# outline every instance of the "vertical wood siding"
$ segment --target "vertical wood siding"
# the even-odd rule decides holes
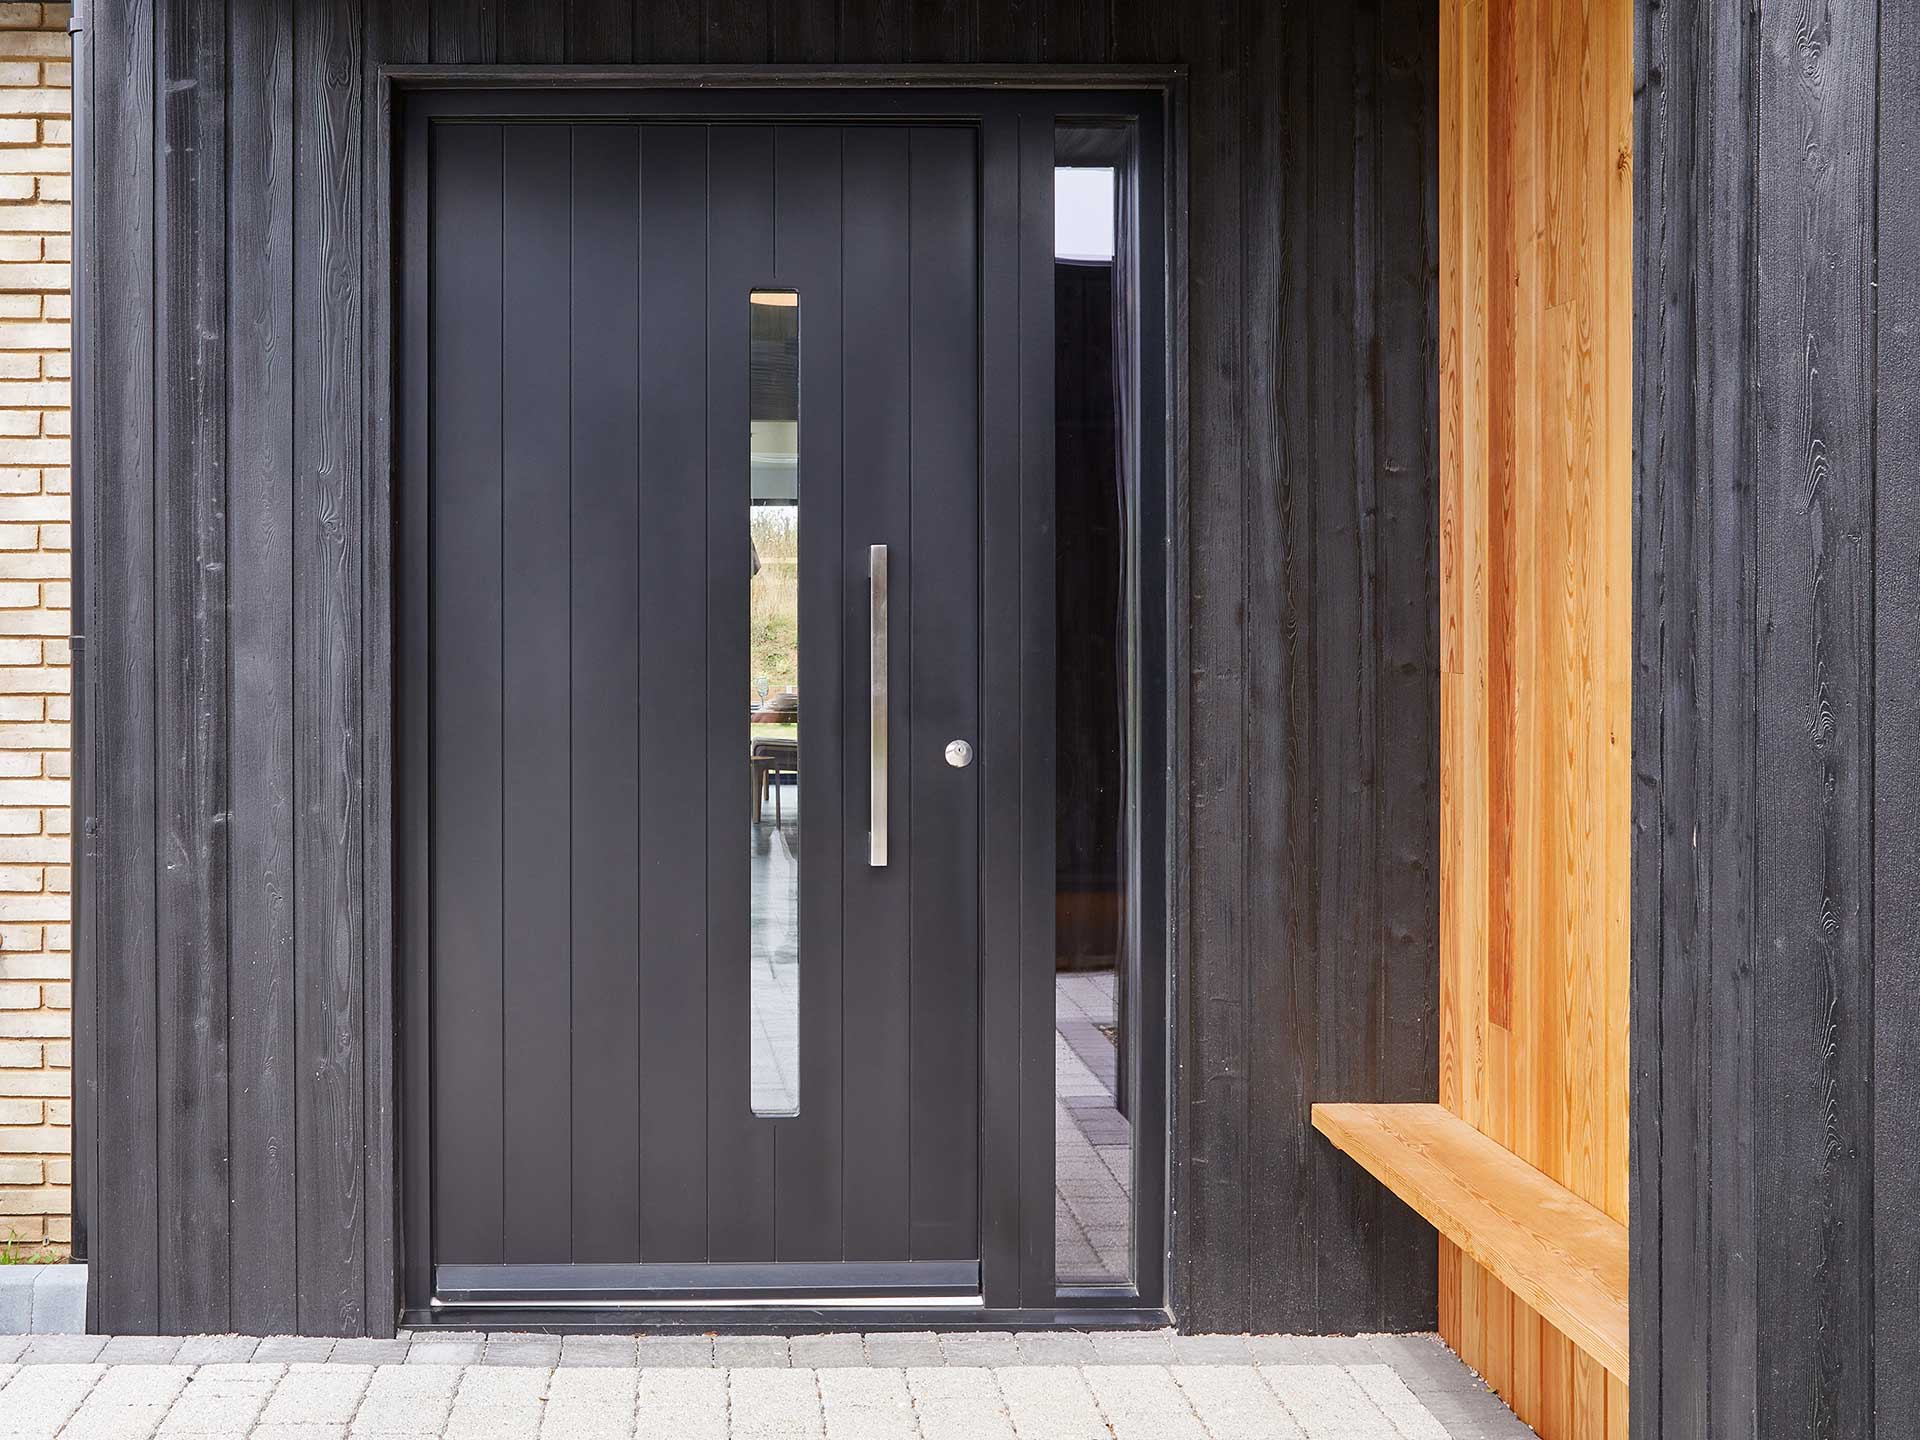
[[[1631,664],[1631,0],[1443,0],[1442,155],[1442,391],[1447,418],[1441,470],[1450,559],[1442,577],[1441,1101],[1456,1114],[1618,1221],[1628,1220],[1628,941]],[[1604,1440],[1627,1429],[1626,1388],[1470,1258],[1443,1240],[1439,1302],[1441,1335],[1547,1440]]]
[[[661,0],[500,0],[132,0],[89,7],[90,348],[87,732],[95,780],[87,895],[97,1043],[98,1167],[92,1202],[96,1322],[104,1329],[387,1331],[394,1320],[394,1177],[390,675],[383,455],[391,417],[374,391],[389,335],[371,297],[388,258],[386,237],[369,234],[381,62],[1188,62],[1188,456],[1178,541],[1190,584],[1179,600],[1186,666],[1173,685],[1180,732],[1173,1288],[1190,1329],[1343,1330],[1431,1326],[1435,1307],[1432,1234],[1309,1132],[1311,1100],[1429,1100],[1437,1082],[1436,8],[1409,0],[1342,6],[1158,0]]]
[[[1887,1438],[1920,1430],[1920,1306],[1913,1206],[1920,1197],[1920,1125],[1915,1121],[1916,873],[1920,868],[1920,732],[1913,680],[1920,660],[1920,431],[1913,420],[1920,373],[1920,198],[1911,157],[1920,123],[1915,22],[1909,6],[1728,6],[1690,1],[1638,9],[1636,346],[1633,1060],[1634,1433]]]

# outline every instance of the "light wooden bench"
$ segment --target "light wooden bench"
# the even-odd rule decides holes
[[[1628,1378],[1628,1228],[1437,1104],[1316,1104],[1312,1110],[1313,1126],[1622,1383]]]

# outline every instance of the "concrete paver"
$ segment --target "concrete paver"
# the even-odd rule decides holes
[[[613,1440],[1372,1440],[1521,1440],[1532,1433],[1433,1337],[1176,1337],[1167,1332],[978,1332],[803,1336],[567,1336],[426,1332],[388,1341],[305,1342],[291,1339],[39,1337],[0,1367],[0,1435],[28,1440]]]

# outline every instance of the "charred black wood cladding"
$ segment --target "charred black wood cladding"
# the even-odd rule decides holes
[[[1920,1079],[1920,691],[1920,425],[1920,182],[1911,158],[1920,133],[1920,32],[1911,6],[1726,5],[1684,0],[1639,6],[1636,35],[1635,629],[1632,1076],[1632,1423],[1635,1436],[1902,1438],[1920,1432],[1920,1110],[1913,1098]]]
[[[1431,1326],[1435,1304],[1431,1233],[1309,1134],[1312,1099],[1430,1099],[1437,1071],[1436,14],[1413,0],[1335,6],[1246,0],[871,0],[476,3],[472,0],[158,0],[84,7],[81,109],[86,382],[82,447],[86,761],[92,767],[81,925],[96,1030],[88,1225],[101,1330],[390,1332],[397,1310],[394,928],[412,902],[392,885],[392,672],[385,290],[383,63],[1186,63],[1185,178],[1173,212],[1186,244],[1184,428],[1171,534],[1181,583],[1173,603],[1175,1051],[1171,1291],[1181,1323],[1195,1330],[1338,1330]]]

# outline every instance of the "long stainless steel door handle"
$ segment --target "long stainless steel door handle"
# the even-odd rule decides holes
[[[883,544],[869,546],[869,731],[870,867],[886,867],[888,858],[888,547]]]

